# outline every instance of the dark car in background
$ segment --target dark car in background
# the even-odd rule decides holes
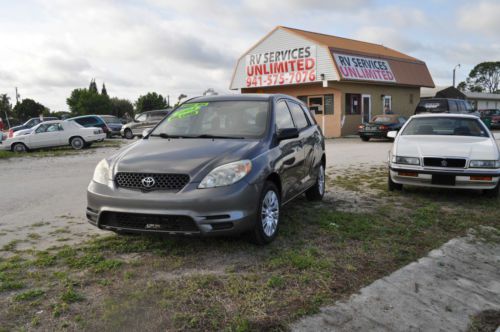
[[[100,115],[100,116],[104,121],[108,127],[109,127],[110,131],[107,136],[108,138],[114,136],[119,136],[122,128],[122,120],[119,118],[115,116],[111,115]]]
[[[132,139],[136,136],[142,136],[143,131],[146,129],[151,129],[170,113],[172,110],[170,107],[169,109],[159,110],[155,110],[144,112],[139,114],[134,117],[133,121],[123,125],[121,131],[121,136],[128,139]]]
[[[100,115],[83,115],[85,116],[80,116],[67,119],[67,121],[74,121],[82,126],[87,128],[90,127],[94,127],[101,128],[104,133],[105,133],[107,137],[110,137],[111,133],[111,129],[110,128],[103,119]]]
[[[417,106],[414,114],[429,113],[439,113],[462,114],[471,114],[478,115],[468,101],[460,99],[442,98],[429,98],[425,99],[421,99]]]
[[[97,227],[121,233],[152,233],[198,235],[223,235],[249,233],[254,241],[259,244],[269,243],[276,237],[281,221],[281,207],[303,193],[311,200],[321,200],[325,190],[325,150],[324,139],[320,129],[303,103],[297,99],[285,95],[244,94],[227,96],[208,96],[191,99],[180,106],[162,121],[140,141],[101,161],[97,166],[87,190],[87,206],[86,215],[89,222]]]
[[[481,119],[489,128],[494,129],[499,129],[500,127],[500,109],[479,109],[478,112],[479,114]]]
[[[8,137],[12,137],[14,133],[15,132],[21,130],[29,129],[37,125],[42,122],[47,121],[58,120],[58,118],[56,117],[43,117],[41,120],[38,116],[37,118],[32,118],[27,121],[21,125],[12,127],[9,130]]]
[[[408,120],[405,117],[397,114],[385,114],[374,116],[370,122],[364,124],[358,125],[358,133],[362,141],[368,141],[372,138],[387,138],[387,133],[390,131],[398,131],[404,124]]]

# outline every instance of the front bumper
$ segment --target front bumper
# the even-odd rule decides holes
[[[387,138],[387,135],[388,131],[358,131],[359,136],[364,136],[372,138]]]
[[[105,185],[90,181],[87,192],[87,218],[90,223],[102,229],[142,233],[156,233],[198,235],[229,235],[242,233],[250,229],[254,226],[262,184],[248,184],[244,180],[230,186],[207,189],[197,189],[198,183],[190,183],[184,188],[178,192],[159,191],[143,192],[136,190],[121,188],[117,188],[114,182]]]
[[[500,169],[466,169],[427,167],[405,165],[390,163],[390,174],[392,181],[399,184],[429,187],[444,188],[467,189],[492,189],[496,187],[500,177]],[[437,176],[446,176],[451,179],[454,178],[454,184],[436,184],[432,179]],[[491,180],[477,180],[472,177],[491,177]]]

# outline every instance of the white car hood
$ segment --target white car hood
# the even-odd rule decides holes
[[[453,136],[404,135],[398,137],[395,147],[395,154],[401,156],[430,157],[428,156],[443,157],[461,157],[468,158],[472,160],[497,160],[499,156],[498,148],[493,140],[487,137]]]

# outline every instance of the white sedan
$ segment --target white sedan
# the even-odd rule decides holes
[[[394,144],[389,156],[389,176],[388,180],[389,190],[401,190],[404,185],[446,188],[473,189],[482,189],[486,195],[498,197],[499,189],[500,165],[500,152],[493,135],[478,117],[473,115],[453,114],[423,114],[412,116],[399,132],[389,132],[388,137],[395,138]]]
[[[24,152],[31,149],[43,148],[69,145],[75,149],[81,149],[85,147],[89,147],[93,142],[102,141],[107,135],[99,128],[85,128],[72,121],[55,120],[41,123],[33,128],[31,132],[26,134],[7,139],[0,144],[0,149],[9,150],[16,152]]]

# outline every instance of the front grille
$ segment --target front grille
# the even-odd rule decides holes
[[[142,230],[170,231],[175,232],[200,232],[194,220],[187,216],[171,215],[162,215],[142,214],[115,212],[103,212],[100,217],[99,225],[106,226]]]
[[[466,161],[465,159],[457,158],[446,158],[428,157],[424,157],[424,166],[436,167],[457,168],[465,168]]]
[[[144,191],[159,190],[180,191],[189,181],[189,176],[185,174],[165,174],[143,173],[130,173],[120,172],[115,175],[115,180],[118,187],[143,190]],[[153,178],[153,182],[149,181],[145,184],[143,179]]]

